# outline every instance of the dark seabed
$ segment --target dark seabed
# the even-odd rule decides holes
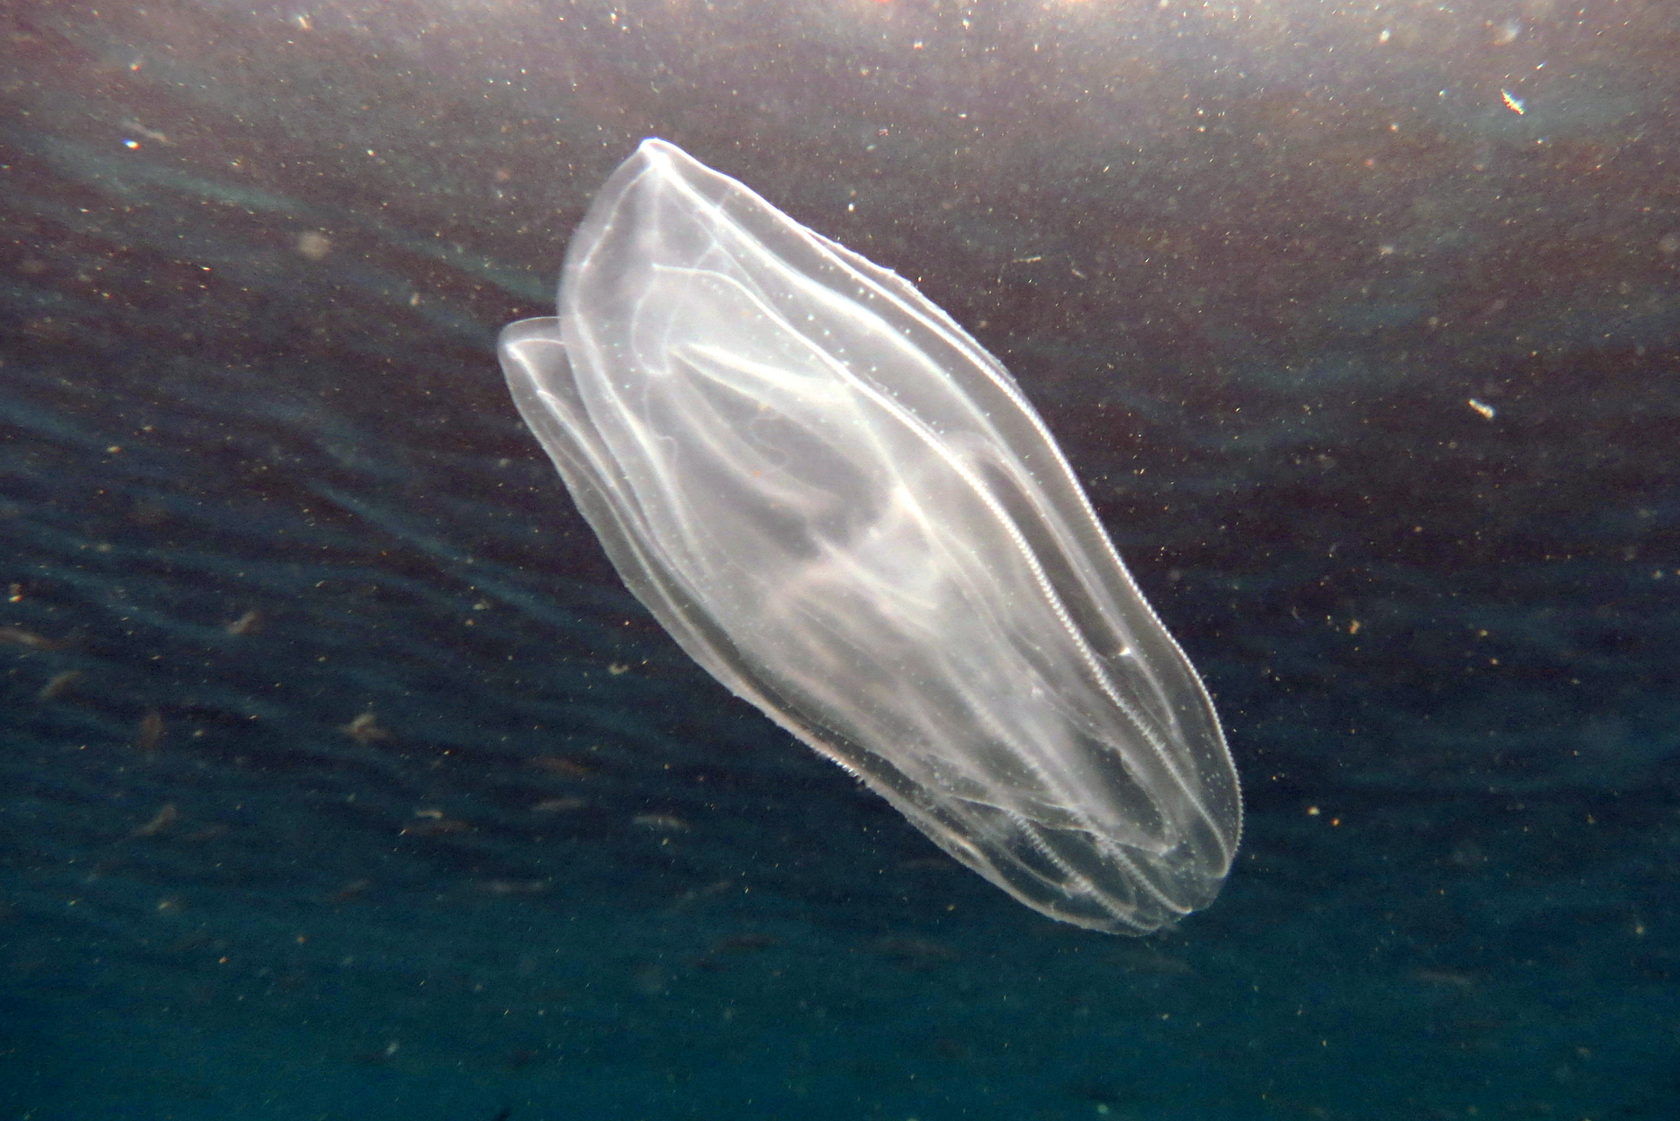
[[[5,283],[0,319],[0,1115],[22,1121],[846,1119],[1671,1119],[1680,1111],[1680,6],[1664,0],[1137,3],[522,3],[517,1],[36,3],[7,6],[0,147]],[[493,351],[503,322],[548,311],[565,240],[608,172],[647,134],[669,138],[819,230],[911,279],[1007,362],[1059,438],[1136,576],[1213,689],[1245,781],[1248,828],[1233,879],[1212,908],[1151,939],[1109,938],[1045,920],[953,863],[887,806],[703,676],[625,592],[510,402]]]

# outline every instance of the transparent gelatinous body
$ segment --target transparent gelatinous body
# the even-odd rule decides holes
[[[796,223],[746,188],[663,141],[647,140],[609,179],[569,246],[557,317],[514,322],[503,331],[500,356],[515,400],[630,589],[701,666],[806,743],[852,771],[954,857],[1045,915],[1101,930],[1146,933],[1212,901],[1231,866],[1242,819],[1235,772],[1207,691],[1127,574],[1049,433],[1004,368],[906,281]]]

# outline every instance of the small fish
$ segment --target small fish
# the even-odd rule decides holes
[[[563,796],[539,801],[530,807],[531,811],[537,813],[559,813],[570,812],[585,808],[588,804],[586,799],[575,796]]]
[[[403,826],[398,833],[402,836],[421,837],[435,837],[474,831],[474,827],[469,822],[444,816],[441,811],[423,810],[416,813],[418,822]]]
[[[324,902],[331,903],[343,903],[359,898],[372,886],[371,881],[364,879],[358,879],[347,883],[342,887],[325,898]]]
[[[1503,104],[1511,111],[1519,116],[1525,114],[1525,103],[1508,90],[1502,88],[1500,92]]]
[[[65,641],[54,639],[14,626],[0,626],[0,642],[36,650],[61,650],[69,644]]]
[[[369,744],[391,739],[389,731],[379,724],[376,714],[370,710],[360,714],[347,724],[340,726],[338,730],[348,736],[358,744],[365,746]]]
[[[262,627],[264,623],[264,618],[261,612],[253,609],[247,611],[237,619],[226,624],[225,629],[226,633],[233,636],[243,636],[257,633]]]
[[[139,723],[135,739],[135,746],[144,752],[153,752],[160,746],[165,734],[165,723],[161,713],[154,709],[146,711]]]
[[[71,693],[84,676],[82,670],[68,670],[55,675],[37,692],[37,698],[42,701],[60,699]]]
[[[493,896],[510,896],[539,894],[548,891],[552,885],[548,880],[497,880],[475,882],[472,886],[477,890]]]
[[[124,130],[129,131],[154,142],[168,146],[173,146],[175,142],[164,132],[150,128],[138,121],[133,119],[126,118],[119,122],[119,127]]]
[[[171,829],[179,820],[179,811],[173,803],[167,803],[148,822],[134,830],[130,835],[131,838],[146,838],[158,836]]]
[[[691,828],[689,823],[676,815],[653,813],[636,814],[631,819],[631,824],[641,828],[663,833],[688,832]]]

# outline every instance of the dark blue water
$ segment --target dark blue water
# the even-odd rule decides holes
[[[1387,6],[1371,12],[1281,0],[1191,11],[1143,6],[341,4],[307,8],[166,1],[141,7],[14,6],[8,17],[0,167],[0,1111],[12,1119],[710,1119],[1673,1118],[1680,1105],[1680,215],[1680,9],[1658,4]],[[1246,846],[1224,896],[1173,932],[1141,941],[1102,937],[1043,920],[943,857],[892,811],[701,675],[623,591],[508,401],[492,352],[502,322],[545,311],[566,237],[604,176],[647,134],[667,136],[822,231],[912,279],[1006,361],[1059,437],[1135,574],[1216,693],[1246,785]]]

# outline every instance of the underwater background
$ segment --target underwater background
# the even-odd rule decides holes
[[[1661,1119],[1680,1116],[1680,6],[1663,0],[1056,2],[535,3],[514,1],[37,3],[0,12],[0,593],[0,1117],[20,1119],[892,1119]],[[647,135],[665,136],[819,231],[912,280],[1007,364],[1057,436],[1138,581],[1213,690],[1245,785],[1245,844],[1222,898],[1165,934],[1111,938],[1044,920],[947,858],[883,803],[704,676],[623,589],[509,400],[493,351],[503,322],[550,311],[565,241],[605,176]]]

